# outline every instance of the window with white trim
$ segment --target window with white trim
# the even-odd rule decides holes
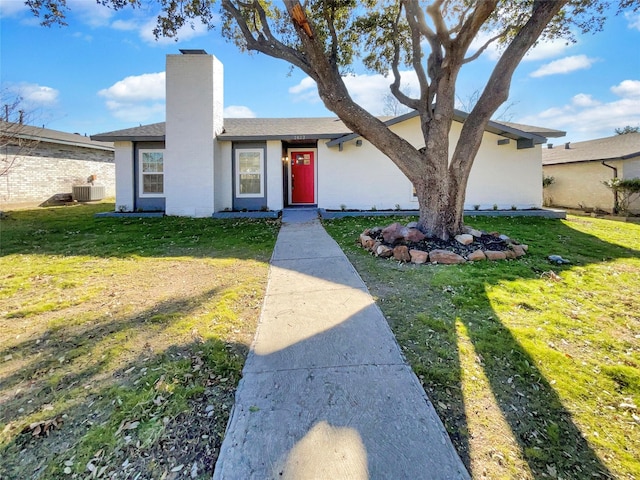
[[[236,149],[235,155],[236,189],[236,196],[239,198],[264,197],[264,166],[263,149]]]
[[[140,197],[154,197],[163,196],[164,192],[164,175],[163,160],[164,150],[144,150],[140,149],[139,155]]]

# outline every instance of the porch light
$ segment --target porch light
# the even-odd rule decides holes
[[[287,164],[289,160],[288,156],[283,156],[282,158],[282,162],[285,164]]]

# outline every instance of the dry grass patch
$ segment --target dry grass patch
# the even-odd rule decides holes
[[[11,212],[2,221],[0,312],[0,457],[0,478],[136,478],[157,478],[183,472],[194,478],[210,478],[226,425],[235,390],[262,303],[271,251],[277,234],[278,222],[167,218],[147,219],[93,219],[94,212],[113,209],[112,205]]]

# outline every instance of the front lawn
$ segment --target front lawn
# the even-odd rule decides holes
[[[254,334],[266,285],[268,266],[280,221],[190,219],[186,218],[93,218],[97,211],[113,211],[113,203],[9,212],[0,221],[0,464],[0,478],[159,478],[187,474],[189,478],[211,478],[244,360]]]
[[[504,233],[530,246],[529,254],[520,260],[475,263],[456,266],[430,265],[416,266],[373,257],[355,244],[358,236],[366,227],[413,220],[405,218],[349,218],[325,222],[325,227],[340,244],[368,286],[386,316],[410,364],[419,377],[462,458],[474,478],[614,478],[629,479],[640,478],[640,242],[640,225],[571,216],[566,221],[525,218],[467,218],[467,223],[476,228]],[[573,262],[559,267],[545,258],[555,253]]]

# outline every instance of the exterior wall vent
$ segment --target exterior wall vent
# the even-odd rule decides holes
[[[74,200],[82,202],[87,201],[93,201],[102,200],[105,196],[105,186],[83,185],[76,185],[72,187],[72,195]]]

